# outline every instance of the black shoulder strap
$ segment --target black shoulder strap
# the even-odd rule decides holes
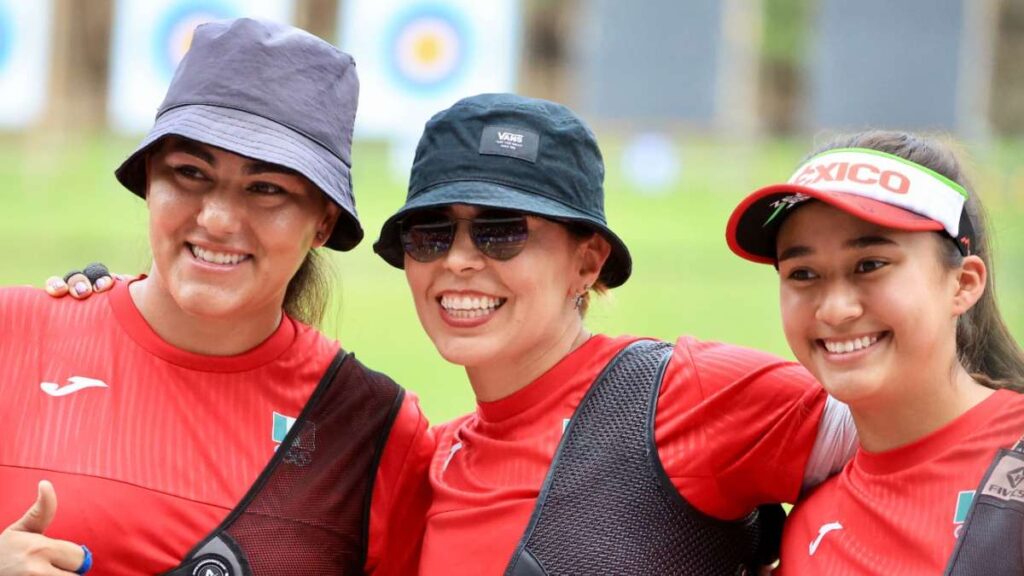
[[[1024,437],[1011,450],[1000,449],[977,489],[945,572],[945,576],[1018,576],[1024,573]]]
[[[239,503],[214,531],[191,550],[180,566],[164,574],[168,576],[257,576],[283,574],[362,574],[366,559],[370,502],[378,465],[390,431],[403,400],[404,390],[384,375],[368,370],[350,354],[339,351],[275,454]]]

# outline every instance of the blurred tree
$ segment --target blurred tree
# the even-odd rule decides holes
[[[578,22],[578,0],[527,0],[522,4],[523,18],[523,33],[519,71],[519,91],[524,94],[569,104],[572,96],[570,88],[573,84],[573,74],[570,51]]]
[[[995,64],[990,95],[991,124],[996,132],[1003,134],[1024,134],[1024,63],[1024,3],[1019,0],[1000,0],[998,9],[995,54]]]
[[[106,123],[106,102],[113,0],[53,0],[54,20],[53,24],[50,86],[48,108],[41,132],[56,134],[103,128]]]
[[[805,100],[805,67],[811,12],[815,0],[763,0],[762,38],[759,70],[758,111],[766,130],[773,134],[790,133],[803,128],[800,124]]]
[[[304,29],[319,37],[337,44],[341,41],[337,36],[337,17],[342,0],[296,0],[295,13],[295,25]]]

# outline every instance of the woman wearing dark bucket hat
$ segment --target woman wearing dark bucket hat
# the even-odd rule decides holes
[[[314,248],[351,249],[363,237],[351,196],[349,153],[358,88],[353,59],[327,43],[293,27],[242,19],[199,26],[149,135],[117,171],[119,182],[147,200],[153,261],[149,274],[81,304],[51,300],[42,291],[18,288],[0,290],[0,397],[0,493],[0,519],[13,524],[0,535],[0,574],[51,573],[137,574],[171,573],[196,575],[409,573],[422,532],[425,467],[433,446],[415,399],[383,375],[369,371],[302,320],[317,322]],[[38,486],[39,499],[17,522]],[[62,499],[57,513],[54,486]],[[71,341],[66,333],[89,335]]]
[[[786,574],[935,574],[999,576],[1024,573],[1021,478],[1024,468],[1024,391],[1024,354],[1001,318],[993,292],[991,256],[983,209],[952,151],[936,141],[901,132],[872,131],[838,138],[808,158],[786,183],[765,187],[748,196],[734,211],[726,233],[731,249],[744,259],[777,266],[783,327],[793,352],[833,396],[849,404],[862,445],[848,466],[796,506],[784,533],[781,570]]]
[[[443,358],[465,367],[479,404],[475,412],[435,428],[439,443],[429,472],[433,493],[420,568],[421,574],[650,574],[733,575],[755,569],[774,558],[771,522],[754,512],[760,504],[795,500],[803,484],[819,481],[847,457],[846,414],[800,366],[756,351],[683,337],[673,343],[589,333],[583,322],[590,292],[617,287],[630,277],[631,259],[624,242],[608,227],[603,208],[603,160],[592,133],[574,113],[559,104],[511,95],[495,94],[467,98],[434,116],[427,124],[416,152],[406,204],[385,222],[374,250],[393,266],[404,269],[422,325]]]

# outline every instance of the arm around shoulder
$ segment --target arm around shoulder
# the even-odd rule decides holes
[[[798,496],[826,402],[825,391],[802,366],[767,353],[733,345],[682,338],[677,343],[674,358],[664,384],[658,414],[659,448],[666,454],[663,444],[671,444],[673,436],[679,435],[680,448],[667,452],[685,451],[688,455],[674,473],[665,462],[671,476],[700,476],[713,479],[702,492],[698,506],[706,501],[706,512],[722,518],[738,517],[759,504],[774,502],[792,502]],[[701,449],[693,450],[696,441]]]
[[[370,515],[367,572],[379,576],[416,573],[428,509],[430,504],[430,491],[428,473],[436,442],[433,434],[414,394],[406,392],[383,451],[374,484]]]

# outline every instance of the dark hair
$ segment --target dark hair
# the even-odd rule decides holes
[[[329,261],[317,248],[309,251],[301,266],[289,282],[287,287],[283,304],[283,309],[291,317],[313,327],[318,327],[324,317],[331,293],[331,269]]]
[[[987,232],[987,216],[980,200],[963,171],[953,150],[940,142],[905,132],[879,131],[868,131],[836,138],[809,156],[831,149],[853,147],[871,149],[895,155],[930,169],[963,186],[969,196],[965,207],[975,233],[971,252],[983,260],[988,272],[988,283],[982,296],[971,309],[958,318],[956,332],[957,358],[972,377],[990,388],[1007,388],[1024,392],[1024,352],[1012,336],[1001,315],[997,305],[990,239]],[[936,233],[944,239],[942,256],[943,264],[951,269],[958,268],[964,259],[955,242],[943,233]]]

